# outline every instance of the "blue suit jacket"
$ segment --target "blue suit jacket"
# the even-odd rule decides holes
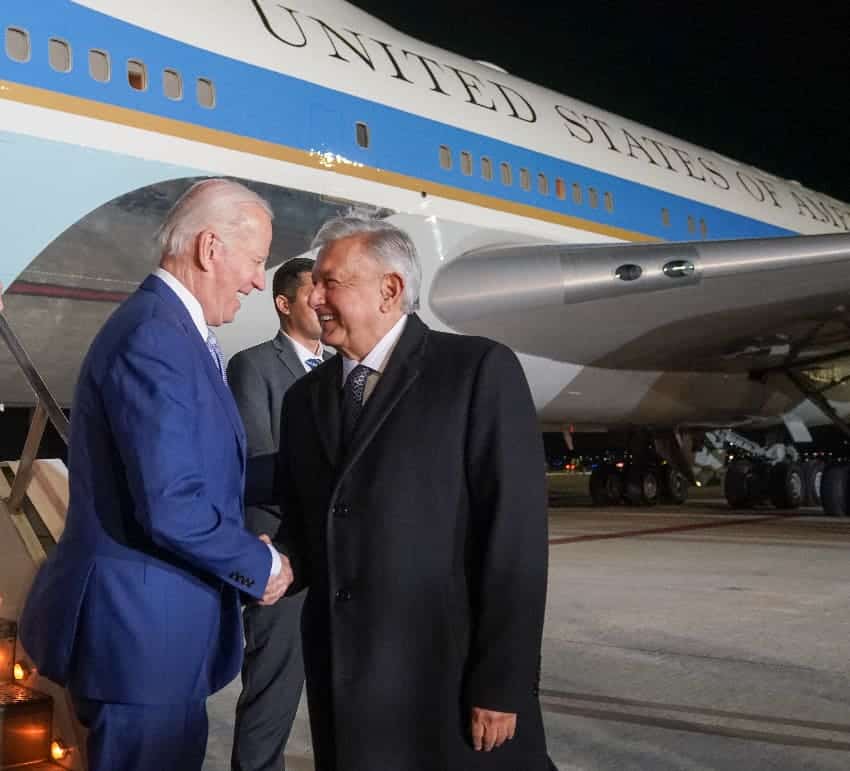
[[[243,524],[245,434],[237,408],[189,314],[172,290],[156,277],[150,277],[110,318],[96,337],[81,368],[72,411],[69,456],[70,502],[65,531],[57,546],[36,577],[21,618],[21,640],[41,673],[84,697],[105,701],[147,704],[176,703],[203,698],[226,684],[239,672],[242,656],[240,592],[261,598],[270,571],[271,553]]]

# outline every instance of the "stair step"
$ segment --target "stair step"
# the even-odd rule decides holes
[[[23,765],[46,761],[50,755],[50,744],[52,736],[52,722],[53,700],[49,695],[12,683],[0,684],[0,769],[8,769]]]

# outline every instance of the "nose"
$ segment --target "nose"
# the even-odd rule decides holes
[[[324,292],[318,284],[314,284],[308,298],[308,304],[314,311],[324,303]]]
[[[259,291],[263,291],[265,287],[266,279],[264,266],[260,266],[257,271],[253,284]]]

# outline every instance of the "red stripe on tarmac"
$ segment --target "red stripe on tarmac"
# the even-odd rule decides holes
[[[662,534],[749,524],[761,523],[793,517],[798,515],[794,514],[783,514],[759,517],[740,518],[706,523],[696,523],[638,530],[631,530],[600,534],[591,534],[575,536],[549,538],[550,545],[590,541],[634,537],[648,535]]]
[[[120,303],[130,297],[129,293],[66,286],[57,284],[37,283],[21,281],[15,281],[6,289],[6,294],[46,297],[97,302]]]

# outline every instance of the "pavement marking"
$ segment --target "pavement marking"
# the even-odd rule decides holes
[[[795,512],[790,514],[780,514],[758,517],[752,517],[705,522],[640,529],[623,530],[606,533],[585,534],[581,535],[549,538],[549,545],[557,545],[578,542],[633,537],[662,534],[741,525],[759,524],[772,521],[776,521],[798,516]]]

